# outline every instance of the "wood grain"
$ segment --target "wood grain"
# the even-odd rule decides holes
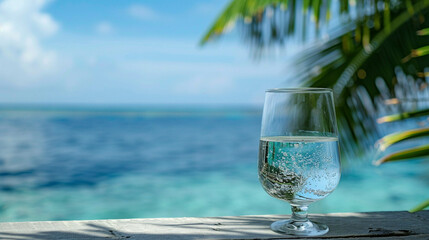
[[[273,221],[290,217],[285,215],[261,215],[255,216],[210,217],[206,218],[164,218],[142,219],[99,220],[77,221],[12,222],[0,223],[0,239],[91,239],[226,239],[295,239],[297,237],[278,234],[270,230],[269,226]],[[330,227],[330,233],[313,239],[372,239],[380,237],[380,239],[429,239],[429,211],[422,211],[416,213],[400,212],[339,213],[311,215],[310,219],[325,223]]]

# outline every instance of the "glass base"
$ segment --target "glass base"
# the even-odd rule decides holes
[[[271,224],[271,229],[276,232],[284,234],[287,234],[301,236],[319,236],[327,233],[329,230],[328,226],[324,224],[308,221],[310,220],[304,221],[295,221],[290,219],[288,220],[283,220],[277,221]]]

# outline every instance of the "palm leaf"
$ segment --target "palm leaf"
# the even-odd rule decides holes
[[[228,31],[230,27],[232,27],[238,19],[242,20],[246,23],[251,23],[252,21],[261,22],[262,20],[264,11],[270,6],[274,6],[284,4],[281,6],[287,5],[288,1],[276,0],[237,0],[229,2],[231,3],[226,7],[222,13],[201,40],[200,44],[203,44],[215,38]]]
[[[377,128],[373,117],[380,108],[389,108],[382,104],[384,99],[396,98],[397,96],[408,98],[414,97],[425,80],[419,78],[419,73],[427,66],[428,58],[424,57],[419,61],[401,62],[402,58],[407,55],[414,46],[423,44],[414,31],[423,25],[414,20],[414,16],[406,12],[399,14],[393,14],[395,17],[390,26],[390,32],[386,31],[376,32],[369,50],[356,45],[352,45],[356,50],[347,55],[344,51],[322,67],[321,73],[316,76],[312,77],[307,74],[306,78],[310,80],[304,85],[333,87],[337,97],[337,111],[339,120],[343,119],[342,131],[349,129],[342,141],[353,140],[358,148],[355,153],[367,148],[378,138]],[[427,10],[428,6],[427,2],[415,4],[414,9],[419,13],[423,13],[425,17],[429,17]],[[329,46],[321,46],[316,55],[319,59],[326,49],[333,48]],[[306,68],[304,64],[309,62],[303,60],[302,69]],[[341,52],[338,47],[333,51]],[[346,34],[342,38],[350,38]],[[310,64],[310,67],[318,66]]]
[[[421,128],[417,129],[413,129],[411,130],[398,132],[390,134],[382,138],[378,141],[376,142],[376,146],[377,146],[379,150],[383,151],[390,146],[396,143],[411,139],[425,136],[429,136],[429,128]]]
[[[422,29],[418,31],[417,30],[417,35],[422,36],[429,35],[429,28],[424,28],[426,29]]]
[[[418,117],[425,116],[429,115],[429,109],[422,109],[424,110],[420,110],[411,112],[407,112],[391,115],[382,117],[377,119],[377,122],[381,124],[381,123],[385,123],[397,121],[405,119]]]
[[[379,165],[384,163],[389,162],[404,160],[415,158],[428,157],[429,155],[429,144],[425,145],[407,149],[405,150],[398,151],[388,155],[378,160],[373,164],[375,165]]]
[[[409,211],[409,212],[413,213],[419,211],[420,211],[428,207],[429,207],[429,199],[428,199]]]
[[[423,56],[429,54],[429,46],[423,46],[425,47],[418,48],[412,51],[413,58],[414,57],[418,57]]]
[[[216,39],[236,25],[242,30],[243,36],[257,51],[262,50],[268,46],[276,44],[282,45],[289,37],[296,35],[306,39],[306,33],[308,29],[307,23],[312,19],[317,27],[323,22],[329,22],[331,14],[331,0],[307,0],[303,1],[289,0],[232,0],[229,4],[215,21],[202,38],[199,44],[203,45],[212,40]],[[348,12],[348,8],[345,8],[344,13]]]
[[[301,1],[291,0],[232,0],[201,39],[200,44],[204,44],[211,40],[215,39],[231,29],[232,26],[238,25],[244,34],[244,39],[248,40],[257,50],[274,44],[278,44],[282,45],[290,36],[301,36],[304,41],[309,30],[314,30],[317,36],[319,32],[319,26],[326,25],[331,20],[332,12],[332,0],[305,0]],[[347,22],[352,22],[356,24],[356,28],[348,29],[352,32],[363,30],[359,35],[365,44],[369,43],[371,29],[369,25],[374,24],[377,30],[381,30],[383,24],[386,28],[390,26],[391,12],[391,8],[398,8],[401,2],[390,5],[390,1],[380,0],[371,0],[369,5],[362,0],[353,1],[343,0],[339,0],[337,15],[347,16]],[[310,20],[314,23],[313,28],[308,24]],[[381,12],[384,17],[380,17]],[[353,13],[349,11],[353,9]]]

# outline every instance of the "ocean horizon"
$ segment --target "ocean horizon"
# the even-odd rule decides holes
[[[85,111],[89,112],[94,111],[117,112],[128,111],[142,112],[149,111],[189,111],[191,112],[200,111],[258,111],[262,113],[263,104],[132,104],[128,103],[120,104],[116,104],[102,103],[98,104],[76,103],[4,103],[0,103],[0,111]]]

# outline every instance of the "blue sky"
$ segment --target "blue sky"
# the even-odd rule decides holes
[[[2,0],[0,4],[0,65],[4,66],[0,71],[0,103],[35,103],[114,104],[199,104],[223,105],[228,104],[262,104],[264,89],[287,86],[284,81],[287,71],[285,61],[278,58],[265,58],[260,61],[252,60],[248,48],[240,39],[237,32],[233,32],[220,40],[202,47],[198,47],[199,40],[216,17],[228,2],[224,0],[216,1],[182,1],[78,0]]]

